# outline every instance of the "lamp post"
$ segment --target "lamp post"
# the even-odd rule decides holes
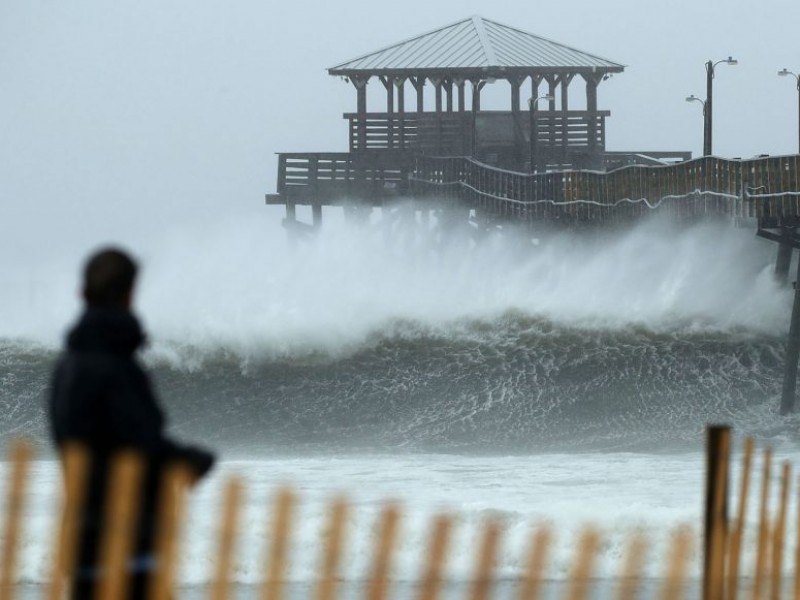
[[[788,76],[790,75],[794,77],[796,81],[798,93],[798,151],[800,154],[800,75],[794,73],[785,68],[778,72],[778,76]]]
[[[713,88],[712,83],[714,76],[716,66],[720,64],[737,65],[738,61],[729,56],[728,58],[717,62],[707,61],[705,65],[707,74],[707,95],[705,103],[705,109],[704,113],[705,117],[704,153],[707,157],[712,154],[712,138],[713,98]]]
[[[545,95],[535,98],[531,97],[528,101],[529,107],[530,128],[529,135],[530,169],[531,174],[536,172],[536,162],[538,130],[536,117],[538,101],[543,100],[551,101],[555,98],[551,95]]]
[[[697,102],[701,104],[703,108],[704,126],[703,146],[705,155],[706,150],[709,146],[709,142],[707,138],[708,130],[706,126],[706,102],[692,94],[684,99],[688,102]]]

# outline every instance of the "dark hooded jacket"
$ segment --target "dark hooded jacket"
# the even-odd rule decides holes
[[[97,560],[97,548],[102,529],[109,460],[120,449],[132,449],[141,453],[147,462],[142,491],[136,552],[139,557],[150,554],[154,540],[154,525],[157,509],[159,480],[163,467],[175,461],[184,461],[199,478],[212,467],[213,455],[202,449],[177,443],[164,435],[165,419],[155,396],[148,377],[134,356],[135,351],[141,347],[145,339],[138,321],[128,310],[120,308],[88,308],[68,336],[66,350],[55,368],[48,405],[48,411],[53,438],[59,447],[68,441],[80,441],[89,448],[92,462],[81,531],[81,546],[78,561],[80,571],[94,570]]]

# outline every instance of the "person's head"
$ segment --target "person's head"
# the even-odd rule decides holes
[[[89,306],[106,308],[115,307],[130,307],[137,270],[137,266],[133,259],[125,252],[117,248],[110,247],[99,250],[89,257],[84,267],[83,290],[83,298]]]

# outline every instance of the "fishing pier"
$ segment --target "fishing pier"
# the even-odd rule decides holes
[[[351,214],[411,202],[421,212],[435,207],[482,229],[507,224],[535,229],[544,226],[580,227],[634,221],[655,214],[667,214],[685,223],[716,216],[752,228],[762,237],[777,243],[776,278],[787,283],[793,249],[800,249],[800,155],[731,160],[710,156],[692,159],[690,152],[655,150],[609,151],[606,147],[606,122],[612,113],[599,108],[598,87],[609,78],[624,71],[623,65],[481,17],[472,17],[331,67],[328,74],[344,79],[356,92],[356,112],[343,114],[349,125],[349,151],[336,153],[282,153],[278,155],[277,193],[266,195],[266,204],[286,206],[285,226],[293,232],[312,232],[321,226],[323,206],[341,206]],[[780,413],[794,411],[798,359],[800,355],[800,290],[795,292]],[[510,90],[508,111],[482,110],[481,101],[485,86],[504,81]],[[368,112],[367,91],[375,82],[378,93],[385,96],[385,112]],[[296,205],[312,207],[312,223],[297,220]]]

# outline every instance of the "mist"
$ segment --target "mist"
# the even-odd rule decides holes
[[[640,326],[655,332],[747,330],[760,335],[781,335],[785,329],[791,295],[772,280],[773,246],[726,222],[681,227],[655,219],[628,230],[582,234],[544,229],[534,237],[528,232],[499,228],[476,241],[473,228],[466,223],[456,232],[440,228],[436,218],[426,225],[412,208],[375,210],[369,223],[358,225],[345,222],[341,209],[326,209],[323,227],[317,236],[292,241],[282,227],[280,210],[266,208],[264,220],[224,214],[208,219],[200,215],[167,229],[146,229],[134,221],[118,234],[141,260],[143,269],[136,304],[152,335],[152,351],[178,346],[231,352],[240,356],[289,357],[320,352],[333,355],[352,353],[373,336],[403,322],[435,330],[457,329],[462,321],[491,321],[510,311],[569,327],[600,329]],[[49,346],[57,345],[65,327],[77,313],[83,243],[61,244],[54,256],[44,256],[7,279],[1,291],[5,314],[0,337],[30,339]]]

